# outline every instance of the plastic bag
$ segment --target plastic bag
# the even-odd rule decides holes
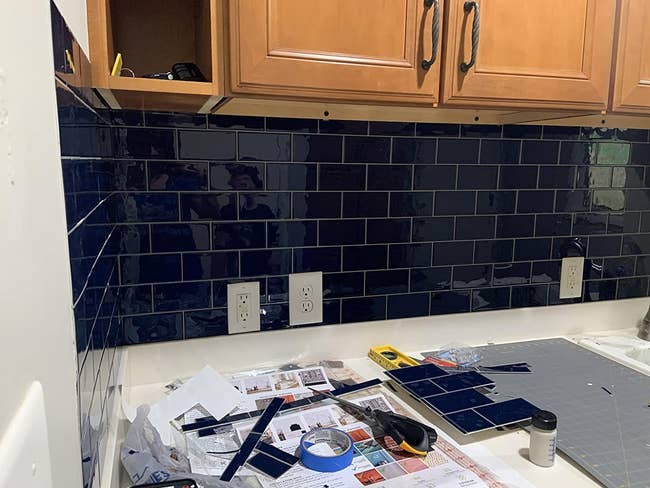
[[[470,367],[480,362],[482,358],[481,354],[475,349],[470,346],[458,343],[451,343],[444,346],[434,354],[434,357],[455,363],[459,367]]]
[[[157,483],[176,479],[191,478],[204,488],[213,488],[250,487],[247,482],[236,479],[229,483],[220,481],[218,477],[194,474],[190,472],[190,464],[188,458],[178,450],[163,444],[159,434],[147,418],[149,411],[149,405],[143,405],[138,408],[136,418],[130,426],[120,452],[122,464],[133,482],[138,484],[149,483]]]

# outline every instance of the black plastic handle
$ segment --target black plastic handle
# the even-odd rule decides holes
[[[464,10],[467,15],[473,8],[474,12],[474,16],[472,26],[472,42],[471,57],[469,62],[461,62],[460,69],[462,72],[466,72],[475,64],[479,42],[480,28],[480,10],[478,2],[474,0],[464,2]]]
[[[424,0],[424,6],[427,8],[434,7],[434,15],[432,25],[432,49],[431,58],[422,60],[421,65],[424,70],[429,70],[430,68],[436,61],[439,41],[440,24],[439,5],[439,0]]]

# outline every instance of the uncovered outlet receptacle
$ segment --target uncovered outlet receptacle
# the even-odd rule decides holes
[[[229,284],[227,288],[228,302],[228,333],[231,334],[256,331],[260,331],[260,301],[259,282],[241,283]]]
[[[322,272],[312,272],[308,273],[293,274],[289,275],[289,303],[290,325],[298,325],[322,322],[323,318],[322,293]]]
[[[584,257],[567,257],[562,260],[560,283],[560,299],[582,297],[583,270],[584,266]]]

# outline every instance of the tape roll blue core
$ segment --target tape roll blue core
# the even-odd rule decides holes
[[[347,467],[352,463],[354,451],[352,438],[345,432],[341,430],[332,428],[322,428],[320,429],[315,429],[303,435],[300,442],[300,453],[302,464],[309,469],[320,472],[333,472],[341,470]],[[330,447],[324,450],[334,453],[329,455],[318,453],[318,449],[312,447],[322,443]]]

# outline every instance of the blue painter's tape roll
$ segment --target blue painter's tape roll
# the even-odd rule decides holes
[[[346,433],[338,429],[330,428],[322,428],[313,430],[303,435],[300,442],[300,453],[302,464],[309,469],[320,472],[333,472],[341,470],[347,467],[352,463],[353,457],[353,442],[350,436]]]

